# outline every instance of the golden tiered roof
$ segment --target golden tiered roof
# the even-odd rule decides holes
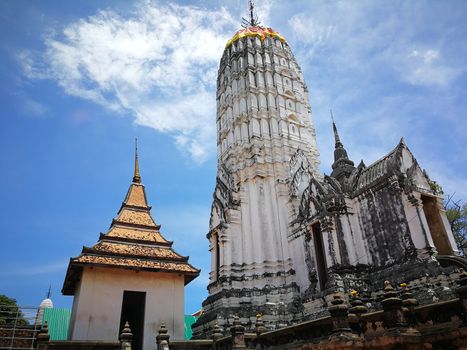
[[[156,224],[150,213],[151,208],[147,203],[144,185],[142,184],[139,172],[138,155],[136,147],[134,177],[116,218],[112,222],[109,229],[106,233],[101,233],[98,242],[91,247],[83,247],[81,254],[70,260],[62,291],[66,295],[73,295],[84,266],[97,266],[113,268],[184,274],[186,284],[198,276],[200,271],[188,263],[188,257],[181,256],[172,249],[172,242],[165,239],[160,232],[160,225]]]

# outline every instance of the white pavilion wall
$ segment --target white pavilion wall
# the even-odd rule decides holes
[[[144,334],[143,349],[154,349],[157,334],[162,321],[167,325],[171,339],[184,339],[184,279],[183,275],[173,274],[92,267],[84,267],[81,282],[74,299],[72,318],[70,322],[69,340],[94,340],[117,341],[119,336],[119,329],[123,296],[123,291],[131,291],[146,292],[146,297],[144,321]]]

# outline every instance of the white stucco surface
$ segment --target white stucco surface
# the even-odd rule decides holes
[[[146,297],[144,321],[144,334],[143,349],[155,349],[156,336],[161,323],[165,322],[171,339],[184,339],[184,279],[182,275],[165,273],[137,271],[94,267],[84,267],[82,278],[73,302],[73,315],[70,323],[69,340],[99,340],[116,341],[118,337],[123,295],[124,291],[131,291],[146,292]]]
[[[296,268],[305,272],[303,242],[289,245],[289,223],[295,219],[297,214],[288,181],[290,174],[290,160],[295,155],[295,165],[307,174],[312,173],[319,177],[319,163],[313,123],[306,85],[301,71],[288,45],[275,38],[266,38],[263,42],[256,38],[244,38],[233,43],[231,47],[225,50],[219,70],[217,98],[218,162],[218,173],[210,224],[210,249],[212,254],[209,292],[211,296],[224,290],[256,290],[246,301],[261,306],[266,300],[281,299],[285,303],[292,303],[295,296],[288,291],[277,291],[295,281],[291,275],[293,261],[300,265]],[[303,190],[303,178],[298,176],[296,182],[296,195]],[[227,304],[236,305],[244,301],[241,297],[231,296]],[[223,278],[230,281],[224,284],[216,283]],[[212,310],[210,305],[206,305],[206,312]],[[255,72],[250,71],[255,66]]]

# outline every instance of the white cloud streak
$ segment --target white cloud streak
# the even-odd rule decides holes
[[[304,9],[301,13],[293,15],[287,22],[292,30],[294,42],[298,47],[297,54],[306,62],[315,57],[316,48],[321,48],[319,60],[326,59],[333,68],[357,69],[369,72],[376,68],[380,70],[390,68],[397,72],[399,79],[413,85],[446,85],[462,73],[463,69],[448,64],[441,51],[442,42],[433,39],[428,43],[423,32],[428,24],[411,19],[412,14],[419,12],[426,16],[425,8],[420,6],[419,2],[403,2],[398,6],[382,2],[374,2],[362,1],[357,3],[350,1],[342,1],[337,3],[322,4],[311,9]],[[443,31],[443,23],[433,23],[433,27]],[[432,35],[432,39],[437,37]]]
[[[174,136],[177,145],[199,162],[206,160],[211,150],[215,149],[215,89],[217,65],[226,41],[233,30],[235,22],[225,9],[208,10],[190,6],[169,5],[148,2],[140,3],[136,12],[125,18],[110,10],[103,10],[92,16],[66,26],[60,36],[54,35],[45,39],[46,51],[42,57],[36,57],[30,52],[25,51],[18,55],[25,74],[32,79],[54,79],[68,94],[93,101],[114,112],[133,115],[136,123]]]
[[[428,49],[415,49],[400,60],[403,62],[401,74],[402,79],[413,85],[425,85],[430,86],[434,85],[445,86],[449,84],[460,72],[453,68],[443,64],[438,50]]]

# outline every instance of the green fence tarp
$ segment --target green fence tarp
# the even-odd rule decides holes
[[[47,321],[50,336],[50,340],[67,340],[68,328],[71,314],[71,310],[67,309],[57,308],[46,308],[44,310],[43,321]],[[198,318],[195,316],[189,315],[185,315],[184,318],[185,324],[184,335],[186,340],[191,339],[192,335],[192,331],[191,326],[195,323]]]
[[[69,323],[71,314],[71,310],[62,308],[44,308],[43,321],[47,321],[50,336],[50,340],[67,340],[68,330]]]
[[[195,323],[198,318],[195,316],[190,315],[186,315],[184,316],[185,326],[185,340],[190,340],[192,336],[192,330],[191,326]]]

